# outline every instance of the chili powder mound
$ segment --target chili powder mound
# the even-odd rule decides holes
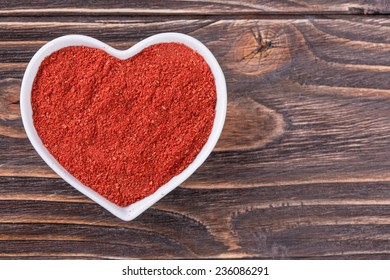
[[[126,206],[154,193],[157,189],[186,168],[195,158],[207,141],[212,129],[215,116],[216,96],[216,88],[214,78],[208,65],[200,54],[182,44],[176,43],[164,43],[151,46],[127,60],[120,60],[98,49],[81,46],[65,47],[45,58],[38,71],[32,89],[32,104],[34,125],[44,145],[63,167],[81,182],[119,206]]]

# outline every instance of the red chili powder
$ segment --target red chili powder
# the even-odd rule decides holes
[[[216,97],[216,88],[214,79],[208,65],[200,54],[182,44],[176,43],[163,43],[148,47],[138,54],[126,60],[117,59],[98,49],[79,46],[63,48],[44,59],[40,66],[33,85],[32,94],[32,104],[34,125],[44,145],[63,167],[81,182],[119,206],[126,206],[154,193],[157,189],[186,168],[195,158],[207,141],[211,131],[215,115]]]

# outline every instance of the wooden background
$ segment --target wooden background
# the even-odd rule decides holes
[[[56,1],[0,1],[0,258],[120,259],[125,258],[258,258],[364,259],[390,258],[390,32],[390,1],[307,1],[144,1],[118,1],[114,4],[103,1]],[[228,88],[228,113],[225,129],[216,149],[202,167],[182,185],[132,222],[122,222],[72,188],[47,167],[34,150],[25,135],[19,113],[19,92],[24,70],[33,54],[48,41],[62,35],[78,33],[95,37],[119,49],[125,49],[153,34],[170,31],[190,34],[205,43],[215,55],[225,72]]]

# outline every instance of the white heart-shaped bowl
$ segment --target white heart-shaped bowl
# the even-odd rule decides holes
[[[77,35],[69,35],[57,38],[47,43],[33,56],[25,72],[22,83],[20,101],[22,121],[28,137],[35,149],[45,162],[62,178],[79,191],[103,207],[122,220],[128,221],[135,218],[152,205],[178,186],[184,181],[204,162],[211,152],[219,139],[224,123],[226,114],[227,102],[226,82],[222,70],[214,56],[207,47],[193,37],[178,33],[162,33],[150,37],[138,43],[129,49],[123,51],[115,49],[100,41],[87,36]],[[101,49],[111,55],[120,59],[126,59],[131,57],[148,47],[155,44],[167,42],[175,42],[182,43],[199,53],[205,60],[208,64],[210,68],[215,80],[217,96],[216,109],[216,113],[212,130],[208,140],[200,152],[191,164],[178,175],[174,177],[168,182],[151,195],[137,202],[125,207],[121,207],[111,202],[79,181],[60,165],[57,160],[53,157],[43,144],[33,124],[33,113],[31,103],[31,93],[34,80],[40,65],[43,60],[52,53],[65,47],[72,46],[84,46]]]

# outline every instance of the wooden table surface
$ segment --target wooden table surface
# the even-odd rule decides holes
[[[343,259],[390,258],[390,33],[390,1],[351,1],[323,0],[307,1],[156,1],[117,1],[114,5],[98,0],[91,6],[90,1],[30,1],[1,1],[0,9],[0,258],[118,259],[127,258],[284,258]],[[183,184],[131,223],[121,221],[65,183],[39,157],[26,137],[20,117],[19,100],[21,80],[28,62],[36,51],[48,41],[62,35],[78,33],[95,37],[119,49],[125,49],[148,36],[163,32],[181,32],[198,38],[214,53],[225,73],[228,87],[228,114],[223,134],[216,148],[200,169]]]

